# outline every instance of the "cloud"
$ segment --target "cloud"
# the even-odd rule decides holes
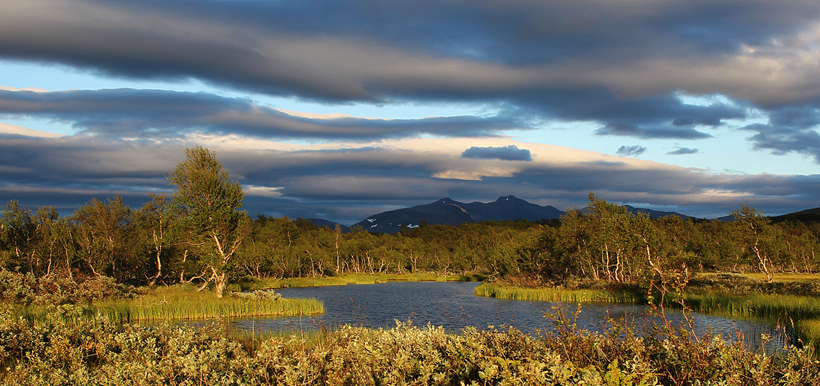
[[[820,125],[820,99],[805,104],[784,106],[768,110],[769,122],[753,124],[742,127],[743,130],[754,132],[748,139],[756,150],[767,150],[776,155],[783,155],[791,153],[798,153],[813,158],[816,163],[820,164],[820,134],[816,131]]]
[[[617,151],[618,156],[637,156],[643,154],[648,148],[638,145],[632,145],[630,146],[621,146]]]
[[[668,155],[683,155],[696,154],[700,152],[697,148],[678,147],[677,149],[667,152]]]
[[[583,205],[590,190],[606,199],[674,206],[700,213],[734,209],[741,199],[770,213],[816,206],[817,176],[713,175],[650,162],[510,140],[501,136],[511,130],[537,129],[558,121],[597,125],[596,135],[659,140],[715,140],[719,131],[742,126],[754,148],[778,154],[798,153],[820,161],[820,73],[816,70],[820,55],[820,6],[805,0],[635,1],[627,5],[605,0],[557,1],[509,0],[501,8],[494,0],[412,1],[350,0],[341,8],[336,0],[277,1],[29,0],[5,3],[0,18],[0,59],[38,63],[125,80],[201,82],[218,89],[247,93],[248,99],[212,94],[139,89],[47,91],[0,86],[0,113],[5,117],[52,120],[73,126],[79,135],[51,138],[13,127],[0,136],[0,198],[26,200],[27,206],[56,204],[67,209],[94,195],[120,194],[137,205],[147,192],[169,191],[164,175],[181,159],[185,145],[208,144],[248,189],[248,211],[308,218],[318,213],[357,221],[374,209],[421,203],[444,197],[481,200],[511,194],[549,204]],[[344,116],[319,117],[289,112],[258,102],[260,95],[342,104],[396,105],[418,103],[464,103],[485,106],[499,114],[403,119],[378,119]],[[636,156],[647,150],[638,145],[620,147],[618,154]],[[721,97],[690,103],[680,95]],[[762,124],[736,123],[762,117]]]
[[[495,159],[509,161],[532,161],[532,157],[531,152],[527,149],[520,149],[514,145],[508,145],[510,146],[498,147],[472,147],[464,151],[461,155],[462,158],[481,159]]]
[[[13,125],[1,122],[0,123],[0,136],[11,136],[34,137],[60,137],[64,135],[42,131],[33,130],[17,125]]]
[[[14,199],[27,208],[54,205],[66,215],[93,197],[102,198],[120,194],[131,207],[139,207],[148,201],[148,193],[170,193],[172,189],[165,176],[184,156],[184,147],[198,144],[211,148],[233,178],[246,188],[244,207],[252,216],[259,214],[308,218],[324,212],[328,218],[350,224],[379,211],[431,202],[447,196],[466,201],[487,201],[511,193],[528,200],[561,208],[585,205],[587,194],[591,191],[608,200],[648,203],[659,206],[676,206],[677,211],[693,215],[724,215],[746,201],[773,214],[813,207],[820,198],[814,186],[820,181],[817,176],[729,175],[706,173],[679,167],[544,144],[516,142],[503,138],[475,139],[476,147],[502,149],[512,146],[540,154],[530,162],[506,162],[495,159],[461,158],[460,139],[408,138],[365,143],[354,142],[301,145],[249,138],[195,135],[187,138],[160,144],[79,136],[55,138],[0,138],[0,164],[4,165],[0,187],[0,202]],[[441,178],[446,174],[477,177],[473,178]]]
[[[634,137],[644,139],[655,139],[659,138],[674,139],[700,139],[712,137],[711,135],[689,128],[642,128],[635,125],[620,123],[610,123],[594,132],[598,135],[612,135]]]
[[[173,138],[192,132],[204,132],[221,135],[234,134],[263,138],[306,139],[353,139],[366,140],[415,136],[425,134],[441,136],[492,136],[504,131],[531,128],[523,120],[505,115],[436,117],[417,119],[379,119],[345,116],[319,117],[292,113],[261,105],[244,98],[228,98],[212,94],[155,90],[117,89],[113,90],[82,90],[51,92],[14,91],[0,90],[0,114],[49,119],[69,123],[81,133],[121,138]]]
[[[532,2],[516,0],[499,9],[493,1],[413,2],[350,1],[344,8],[329,0],[294,2],[155,1],[32,0],[6,7],[0,17],[0,56],[11,59],[56,63],[99,74],[145,80],[200,80],[218,86],[264,94],[332,102],[394,103],[411,101],[504,103],[531,110],[541,118],[600,122],[599,134],[651,138],[695,139],[711,137],[701,127],[719,128],[729,119],[747,118],[746,104],[768,107],[820,98],[820,75],[816,72],[819,9],[810,2],[795,0],[684,2],[658,2],[642,0],[628,6],[601,0]],[[681,91],[695,95],[724,95],[737,104],[687,105],[674,97]],[[364,136],[340,120],[336,130],[317,130],[315,135]],[[496,125],[521,125],[512,117],[495,117],[504,122],[483,122],[491,128],[478,127],[471,135],[484,135],[497,129]],[[434,132],[470,132],[461,124],[450,122],[425,122],[439,126]],[[402,133],[417,129],[414,123],[394,123]],[[244,122],[244,130],[265,131],[251,122]],[[258,111],[259,119],[273,119],[267,111]]]

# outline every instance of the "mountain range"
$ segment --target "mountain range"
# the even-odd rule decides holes
[[[496,201],[487,203],[478,202],[464,203],[449,198],[443,198],[432,203],[378,213],[372,215],[350,227],[340,224],[342,232],[348,232],[359,226],[364,230],[377,233],[394,233],[406,228],[416,228],[425,223],[431,225],[457,225],[469,222],[516,220],[522,219],[533,222],[560,218],[565,212],[549,205],[544,207],[510,195],[499,197]],[[820,208],[817,208],[771,218],[776,222],[790,220],[820,220]],[[678,216],[685,219],[692,217],[679,213],[640,208],[625,205],[626,210],[633,214],[644,213],[653,219],[668,216]],[[308,219],[319,227],[327,226],[333,229],[337,223],[320,219]],[[717,219],[723,221],[733,221],[731,215]]]
[[[449,198],[444,198],[429,204],[394,210],[375,214],[352,226],[359,226],[368,231],[382,233],[393,233],[401,230],[403,226],[411,228],[417,227],[424,221],[431,225],[456,225],[467,222],[479,222],[493,220],[514,220],[521,219],[532,221],[557,218],[561,216],[563,212],[551,206],[540,206],[512,196],[501,196],[495,202],[487,203],[476,202],[468,203],[462,203]]]
[[[406,228],[415,228],[424,223],[432,225],[457,225],[469,222],[516,220],[521,219],[532,222],[560,218],[565,212],[549,205],[545,206],[537,205],[511,195],[499,197],[496,201],[487,203],[478,202],[464,203],[449,198],[444,198],[431,203],[374,214],[348,228],[341,224],[342,231],[346,232],[353,228],[358,227],[371,232],[382,233],[394,233]],[[675,215],[687,218],[688,216],[672,212],[665,212],[625,206],[630,213],[647,213],[652,219],[670,215]],[[335,227],[335,223],[326,220],[316,219],[309,219],[318,226]]]

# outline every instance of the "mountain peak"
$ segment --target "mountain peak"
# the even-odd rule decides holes
[[[456,201],[449,197],[442,198],[430,204],[417,206],[385,212],[373,215],[358,224],[364,229],[373,232],[390,233],[400,231],[403,227],[412,228],[418,227],[422,220],[431,225],[441,224],[456,225],[468,222],[514,220],[521,219],[532,221],[538,221],[544,219],[551,219],[559,217],[564,213],[551,206],[545,207],[527,202],[512,195],[498,197],[497,201],[487,203],[475,202],[467,204]]]
[[[431,204],[438,205],[444,205],[457,203],[454,200],[449,197],[445,197],[434,202]]]

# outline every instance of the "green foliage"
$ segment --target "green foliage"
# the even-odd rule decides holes
[[[195,320],[229,318],[316,315],[324,312],[323,304],[315,299],[284,299],[278,294],[271,291],[258,291],[246,294],[236,293],[224,298],[217,298],[210,294],[197,291],[193,286],[187,285],[153,289],[138,296],[100,296],[100,293],[90,293],[99,297],[92,299],[86,298],[81,302],[46,303],[37,301],[26,307],[15,307],[19,315],[34,323],[41,323],[57,315],[68,321],[76,322],[99,317],[120,323],[172,320]]]
[[[319,336],[282,335],[263,338],[230,336],[218,323],[197,329],[166,324],[144,328],[128,324],[118,325],[100,318],[72,324],[56,319],[33,326],[5,311],[0,318],[0,383],[24,385],[157,385],[269,385],[460,385],[767,385],[771,384],[814,385],[820,380],[820,365],[809,350],[790,349],[777,355],[755,352],[719,339],[697,342],[684,338],[661,341],[656,335],[640,337],[613,324],[613,333],[593,334],[572,330],[570,321],[553,320],[568,326],[557,333],[539,337],[524,334],[514,329],[479,331],[470,327],[457,334],[447,333],[441,328],[398,323],[395,328],[375,330],[345,326],[335,331],[322,331]]]
[[[32,271],[31,262],[31,255],[37,233],[37,224],[33,215],[27,210],[20,208],[17,201],[10,201],[2,212],[2,218],[0,218],[0,241],[7,251],[9,251],[7,260],[11,260],[6,264],[27,265],[28,270]]]
[[[132,211],[123,202],[121,197],[115,197],[104,203],[96,199],[78,209],[71,218],[77,258],[83,261],[94,275],[104,275],[122,277],[139,270],[141,265],[133,247],[129,242],[129,237],[132,233],[134,228]]]
[[[0,302],[17,305],[38,305],[87,304],[95,301],[133,298],[145,292],[131,286],[118,283],[112,278],[103,276],[91,277],[84,280],[78,280],[56,275],[47,275],[36,277],[31,273],[23,274],[0,269]]]
[[[184,236],[183,242],[193,250],[199,259],[201,268],[210,274],[209,281],[214,282],[217,297],[221,297],[227,285],[227,272],[230,268],[232,258],[248,231],[247,225],[251,222],[244,211],[239,211],[244,195],[241,185],[237,182],[231,182],[228,173],[222,170],[222,165],[215,158],[215,154],[207,149],[199,146],[186,149],[187,160],[179,163],[167,178],[177,189],[172,198],[179,217],[177,225],[182,229]]]
[[[770,269],[774,261],[781,253],[784,246],[780,241],[779,228],[771,226],[771,220],[761,212],[744,204],[741,208],[732,212],[733,217],[735,218],[734,229],[736,236],[747,249],[746,253],[752,257],[751,259],[758,264],[762,272],[766,274],[768,282],[773,282],[772,275]]]
[[[0,220],[0,266],[37,276],[52,275],[68,278],[96,275],[113,277],[120,283],[158,285],[194,283],[205,289],[209,283],[219,296],[232,283],[246,289],[272,288],[298,279],[314,285],[344,284],[351,275],[387,275],[389,281],[403,277],[450,277],[456,275],[478,275],[498,279],[524,278],[539,285],[572,287],[585,280],[610,284],[667,287],[663,292],[670,292],[675,283],[684,283],[703,271],[721,271],[765,274],[771,282],[770,291],[785,292],[772,278],[790,272],[820,272],[820,260],[815,252],[820,238],[820,224],[772,223],[762,213],[745,205],[736,211],[737,221],[731,222],[686,220],[679,217],[652,219],[627,212],[625,208],[591,195],[587,209],[571,210],[558,221],[542,224],[523,221],[492,221],[456,225],[429,225],[392,234],[373,234],[360,229],[350,233],[314,225],[306,220],[260,216],[253,222],[240,210],[243,196],[241,185],[231,180],[212,152],[199,146],[186,151],[187,157],[168,176],[177,189],[173,197],[155,196],[139,210],[130,210],[118,196],[105,201],[93,200],[67,218],[60,218],[52,207],[32,212],[10,201]]]

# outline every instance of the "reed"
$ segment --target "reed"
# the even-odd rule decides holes
[[[502,286],[490,283],[484,283],[475,288],[475,295],[479,296],[503,299],[535,301],[547,301],[573,303],[586,302],[627,303],[639,303],[643,301],[643,297],[630,291],[616,291],[592,289],[576,289],[546,288],[529,288]]]
[[[193,320],[226,318],[314,315],[324,313],[323,304],[315,299],[254,299],[227,297],[219,299],[209,292],[199,292],[188,286],[177,286],[154,290],[137,299],[103,301],[82,305],[66,305],[47,307],[32,306],[19,308],[18,313],[29,321],[43,321],[56,314],[66,321],[74,321],[91,318],[98,315],[117,323],[171,320]]]
[[[798,322],[797,330],[801,340],[806,344],[810,345],[816,348],[816,349],[820,349],[820,319],[811,319],[809,320],[802,320]]]
[[[775,273],[773,276],[773,282],[796,282],[809,281],[820,280],[820,274],[816,273]],[[743,275],[759,281],[765,281],[766,277],[764,273],[751,272],[743,274]]]
[[[740,296],[720,293],[709,292],[707,293],[686,293],[685,298],[686,304],[694,311],[703,313],[720,314],[729,316],[752,317],[762,318],[770,320],[780,320],[784,318],[801,319],[820,319],[820,299],[808,296],[784,295],[753,294]]]
[[[686,304],[694,311],[704,313],[744,318],[757,318],[784,325],[793,327],[797,338],[805,344],[820,350],[820,299],[810,296],[782,295],[754,294],[740,296],[711,292],[706,293],[686,293],[685,298]]]

